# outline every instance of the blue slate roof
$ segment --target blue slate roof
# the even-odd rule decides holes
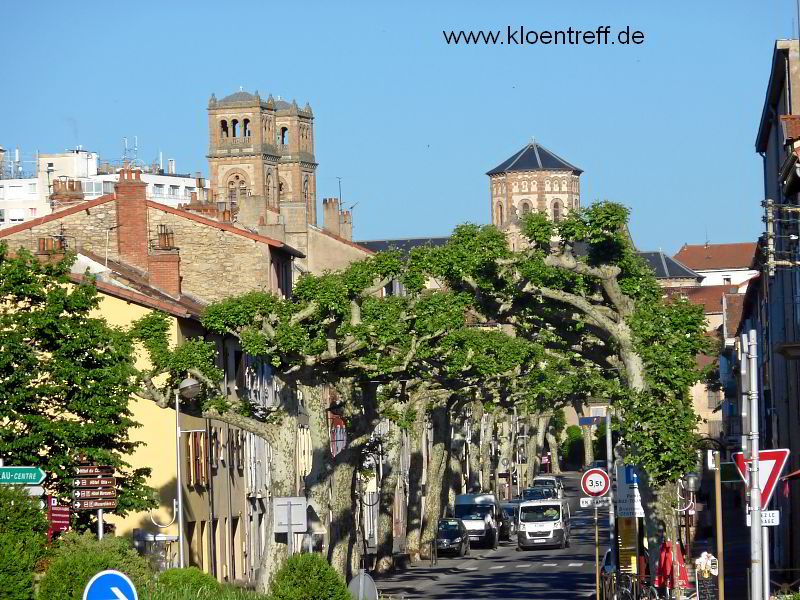
[[[493,169],[487,172],[487,175],[492,175],[510,172],[538,170],[567,170],[579,176],[583,171],[579,168],[569,163],[548,149],[533,141]]]
[[[417,238],[395,239],[381,240],[361,241],[355,242],[359,245],[365,247],[374,252],[382,252],[393,248],[407,252],[415,247],[424,246],[440,246],[446,244],[450,237],[429,237],[427,238]]]

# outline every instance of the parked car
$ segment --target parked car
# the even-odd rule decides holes
[[[567,501],[559,499],[549,499],[524,502],[520,504],[520,516],[517,534],[518,550],[539,547],[554,546],[562,548],[569,546],[570,540],[570,509]]]
[[[470,548],[469,536],[466,528],[461,519],[451,518],[439,519],[437,528],[436,543],[437,553],[453,553],[457,556],[464,556],[469,554]]]
[[[510,540],[512,535],[516,535],[517,525],[519,518],[519,512],[520,500],[510,502],[501,504],[503,511],[507,517],[509,522],[508,528],[504,535],[502,528],[501,530],[501,539]]]

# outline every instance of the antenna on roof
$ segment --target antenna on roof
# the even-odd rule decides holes
[[[709,243],[708,230],[707,225],[705,228],[705,247],[707,248],[709,247]]]

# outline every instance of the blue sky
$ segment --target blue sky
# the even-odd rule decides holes
[[[489,214],[487,171],[534,138],[583,170],[583,205],[597,198],[619,201],[632,208],[631,230],[638,247],[673,253],[685,243],[753,241],[761,230],[762,170],[754,145],[775,39],[789,37],[796,26],[794,0],[730,1],[446,2],[433,2],[140,2],[118,6],[114,3],[18,2],[4,6],[0,34],[4,46],[3,92],[0,96],[0,144],[28,155],[82,145],[111,160],[121,157],[123,136],[139,136],[139,157],[149,162],[159,154],[176,159],[179,172],[207,171],[207,100],[213,91],[219,98],[242,88],[311,103],[315,114],[318,200],[338,193],[337,177],[342,177],[343,203],[354,206],[355,239],[445,235],[461,222],[487,222]],[[504,30],[509,26],[530,29],[595,29],[601,25],[643,31],[646,40],[639,46],[447,46],[441,30]]]

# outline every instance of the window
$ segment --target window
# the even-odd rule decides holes
[[[4,209],[0,209],[0,223],[5,223],[5,211]]]
[[[228,138],[229,136],[228,124],[227,120],[222,119],[220,123],[220,137],[223,138]]]
[[[184,188],[184,195],[186,199],[191,199],[191,195],[197,190],[193,187],[188,186]]]
[[[716,391],[712,389],[708,389],[707,394],[707,401],[708,401],[707,405],[709,409],[713,409],[717,408],[718,402],[718,395]]]
[[[501,203],[496,204],[496,224],[498,225],[502,225],[503,223],[503,207]]]
[[[288,145],[289,141],[289,131],[287,127],[282,127],[280,131],[280,144],[286,146],[284,145]]]
[[[179,194],[179,186],[173,185],[172,184],[169,188],[169,196],[172,197],[177,197]]]
[[[526,201],[523,201],[521,207],[521,211],[523,216],[527,215],[531,212],[531,208],[530,204]]]
[[[729,276],[725,277],[723,277],[723,284],[726,285],[731,285],[732,281],[732,278]]]
[[[205,432],[187,432],[187,445],[186,460],[188,483],[191,486],[203,486],[207,485],[208,479],[207,471],[208,467],[207,444],[207,437]]]
[[[243,124],[242,136],[245,137],[250,137],[251,133],[250,128],[250,120],[248,119],[244,119]]]
[[[37,209],[35,208],[30,208],[28,209],[29,213],[29,218],[33,218],[36,217],[37,211]]]
[[[239,128],[239,124],[238,120],[234,119],[231,124],[232,126],[232,137],[236,138],[237,136],[238,138]]]
[[[553,202],[552,208],[553,222],[559,222],[562,218],[562,207],[560,202],[561,201],[557,200]]]
[[[29,184],[28,185],[28,193],[33,194],[37,193],[36,192],[36,183],[31,183]]]
[[[528,190],[528,182],[526,181],[522,181],[521,184],[521,188],[523,192],[527,192]]]
[[[114,193],[114,182],[109,181],[106,181],[102,182],[102,193],[105,194],[110,194]]]
[[[3,199],[4,197],[4,193],[5,189],[4,186],[0,186],[0,199]]]
[[[154,184],[153,187],[153,195],[156,197],[163,197],[164,195],[164,187],[166,187],[162,184]]]
[[[14,223],[19,223],[24,221],[24,208],[15,208],[9,210],[9,222]]]

